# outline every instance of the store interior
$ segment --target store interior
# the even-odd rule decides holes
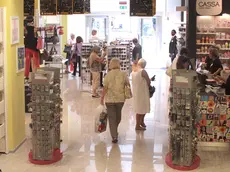
[[[11,3],[0,1],[0,153],[0,170],[10,172],[19,171],[23,172],[38,171],[69,171],[102,172],[106,171],[127,172],[154,171],[159,172],[179,170],[194,170],[198,172],[215,171],[225,172],[229,171],[229,165],[226,160],[230,159],[229,149],[230,135],[230,96],[228,95],[229,85],[226,86],[229,77],[230,43],[230,16],[227,10],[230,4],[223,0],[223,11],[213,16],[198,14],[196,5],[190,1],[186,3],[178,0],[172,1],[156,1],[156,14],[152,16],[140,16],[130,17],[130,4],[126,1],[122,2],[101,0],[97,1],[91,0],[90,5],[91,14],[87,11],[89,6],[85,5],[85,14],[78,14],[73,10],[67,15],[69,7],[61,12],[60,5],[52,1],[60,11],[56,11],[52,8],[40,9],[46,5],[44,0],[35,1],[33,18],[36,38],[40,38],[39,57],[39,61],[35,60],[36,54],[27,59],[24,38],[28,32],[23,29],[23,23],[27,16],[23,10],[23,0],[10,0]],[[133,38],[137,38],[142,47],[143,58],[147,61],[146,70],[151,77],[156,75],[156,80],[151,84],[157,89],[150,101],[151,112],[146,115],[145,120],[147,126],[145,131],[135,131],[136,117],[132,99],[127,100],[122,110],[122,119],[119,129],[119,141],[117,145],[112,143],[109,129],[99,134],[96,122],[95,111],[100,104],[99,99],[92,98],[92,75],[87,63],[92,50],[95,45],[101,48],[98,55],[102,56],[106,47],[106,56],[105,67],[100,73],[100,85],[109,70],[109,63],[113,57],[120,60],[121,70],[130,76],[133,68],[132,58]],[[178,51],[184,46],[189,48],[191,58],[187,60],[194,64],[194,70],[181,69],[171,70],[172,76],[166,75],[170,60],[168,51],[172,28],[177,31]],[[81,67],[78,72],[80,76],[73,76],[65,71],[73,72],[71,64],[66,69],[66,55],[65,48],[71,34],[82,37],[83,41],[81,55]],[[211,47],[219,52],[217,58],[212,60],[220,60],[223,70],[217,74],[211,73],[211,70],[206,68],[206,61],[211,55]],[[92,41],[92,30],[97,30],[97,41]],[[186,6],[186,8],[175,8],[179,6]],[[102,4],[108,7],[103,9]],[[28,61],[31,67],[27,67]],[[224,79],[217,77],[221,75]]]

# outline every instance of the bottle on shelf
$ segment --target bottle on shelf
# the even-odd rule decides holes
[[[205,43],[205,39],[206,38],[202,37],[202,43]]]
[[[205,40],[207,40],[204,42],[209,43],[209,37],[207,35]]]

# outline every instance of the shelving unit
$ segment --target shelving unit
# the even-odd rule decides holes
[[[5,95],[6,91],[5,82],[5,73],[6,75],[5,68],[5,58],[6,48],[4,48],[5,46],[5,24],[5,16],[4,14],[5,12],[3,8],[0,8],[0,153],[7,153],[7,148],[6,144],[7,140],[7,125],[6,121],[7,117],[5,105],[5,101],[6,99]]]
[[[216,16],[205,18],[198,16],[197,19],[197,47],[197,58],[200,59],[205,59],[208,54],[208,50],[210,46],[215,46],[219,48],[220,57],[221,60],[225,60],[229,58],[230,58],[230,25],[228,26],[227,26],[230,21],[230,17]]]

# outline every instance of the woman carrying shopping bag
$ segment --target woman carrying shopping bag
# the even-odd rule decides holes
[[[107,111],[110,128],[110,131],[113,143],[117,143],[118,141],[118,127],[120,123],[121,119],[121,115],[123,106],[126,98],[130,98],[131,96],[126,92],[130,92],[129,87],[130,89],[130,85],[129,80],[127,74],[121,71],[120,68],[120,63],[119,59],[114,58],[110,61],[109,68],[110,70],[104,79],[104,87],[102,92],[101,103],[103,105],[105,100],[105,104],[107,108]]]

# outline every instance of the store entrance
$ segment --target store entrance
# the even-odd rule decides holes
[[[86,16],[86,40],[88,41],[91,37],[91,33],[93,29],[97,30],[97,37],[101,40],[103,40],[107,41],[108,39],[108,28],[107,30],[108,26],[108,16]]]
[[[164,61],[162,60],[160,60],[159,55],[161,48],[161,34],[160,34],[162,29],[160,21],[159,23],[156,21],[159,21],[158,17],[154,17],[152,18],[142,18],[141,21],[141,42],[143,49],[143,57],[146,59],[147,63],[147,68],[161,68],[166,65],[164,65]]]

